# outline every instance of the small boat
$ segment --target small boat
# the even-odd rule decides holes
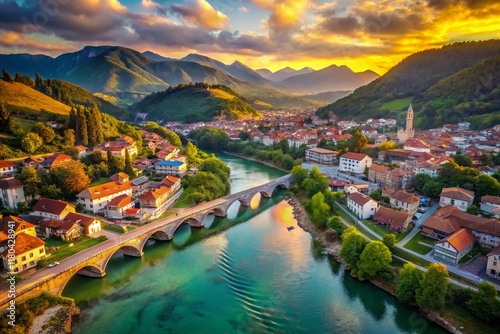
[[[287,229],[289,231],[294,229],[296,227],[292,226],[288,226]]]

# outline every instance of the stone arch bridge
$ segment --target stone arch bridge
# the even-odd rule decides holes
[[[276,188],[290,188],[291,176],[290,174],[261,185],[208,202],[203,202],[193,207],[182,209],[176,214],[151,223],[87,249],[64,260],[58,266],[51,268],[46,268],[39,270],[24,281],[17,284],[15,298],[8,298],[7,291],[2,291],[1,296],[0,309],[6,308],[11,300],[15,299],[17,303],[45,292],[61,295],[67,283],[76,274],[92,277],[104,277],[106,268],[109,261],[117,251],[121,250],[125,255],[135,257],[142,257],[144,247],[149,239],[162,240],[171,240],[176,230],[186,222],[193,227],[204,227],[204,218],[210,214],[221,217],[225,217],[229,208],[238,200],[242,206],[248,207],[252,199],[259,193],[266,198],[270,198]]]

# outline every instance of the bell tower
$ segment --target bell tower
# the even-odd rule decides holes
[[[412,106],[411,102],[407,111],[406,122],[406,131],[408,132],[413,131],[413,126],[414,112]]]

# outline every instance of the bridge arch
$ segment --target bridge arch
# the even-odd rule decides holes
[[[65,275],[65,279],[59,282],[55,288],[51,292],[56,295],[61,295],[69,282],[76,274],[89,277],[100,278],[104,277],[106,274],[104,270],[100,265],[91,263],[83,263],[67,271]]]
[[[101,269],[102,268],[104,272],[108,264],[111,259],[118,251],[122,250],[124,254],[124,255],[134,257],[142,257],[143,251],[142,253],[142,248],[139,248],[134,245],[126,244],[125,244],[120,247],[112,250],[104,259],[101,265]]]
[[[160,228],[148,233],[142,237],[140,243],[138,247],[140,250],[142,255],[145,246],[150,239],[165,241],[169,241],[172,238],[168,233],[165,228]]]

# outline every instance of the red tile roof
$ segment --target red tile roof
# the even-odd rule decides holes
[[[404,211],[399,211],[381,206],[380,207],[375,214],[373,219],[377,221],[378,223],[388,225],[395,227],[400,228],[406,227],[411,219],[411,213]]]
[[[33,207],[33,211],[37,211],[42,212],[59,215],[68,207],[70,207],[74,209],[74,206],[65,202],[57,200],[45,198],[43,198],[38,201],[38,203]]]
[[[109,202],[108,202],[106,206],[115,206],[119,208],[122,208],[132,203],[133,202],[133,198],[128,195],[124,194],[121,195],[114,198]]]
[[[471,244],[475,242],[476,238],[474,235],[465,228],[462,228],[462,229],[451,235],[437,242],[438,243],[442,243],[446,241],[458,251],[456,252],[460,252]]]
[[[88,188],[87,188],[80,192],[76,197],[83,198],[87,198],[93,200],[112,195],[126,190],[131,189],[131,182],[119,182],[114,181]]]
[[[0,219],[0,231],[2,231],[6,234],[8,235],[9,226],[9,222],[14,222],[14,230],[16,233],[25,229],[26,229],[34,227],[36,226],[18,217],[9,215]]]
[[[365,154],[352,152],[348,152],[341,156],[341,158],[349,159],[354,160],[360,161],[367,157],[369,157]]]
[[[420,198],[414,195],[401,190],[396,190],[391,197],[392,198],[396,200],[398,200],[405,203],[413,204],[420,201]]]
[[[69,213],[64,219],[64,221],[69,221],[76,222],[80,224],[84,227],[87,227],[94,223],[97,219],[97,218],[87,216],[76,213]]]
[[[365,195],[358,192],[355,192],[350,195],[349,194],[349,199],[359,205],[363,206],[370,201],[374,201],[371,198]]]
[[[9,179],[4,179],[0,180],[0,189],[12,189],[22,187],[24,186],[22,182],[18,180],[11,178],[7,178]]]
[[[16,255],[19,255],[40,247],[44,245],[44,241],[38,238],[31,235],[25,233],[21,233],[16,236],[14,248],[13,248]],[[2,255],[5,257],[8,255],[9,249],[6,249]]]
[[[474,192],[472,191],[457,187],[452,187],[448,188],[443,188],[441,193],[440,196],[469,202],[470,201],[474,198]]]
[[[481,197],[481,202],[493,203],[494,204],[500,205],[500,196],[496,196],[486,195]]]

